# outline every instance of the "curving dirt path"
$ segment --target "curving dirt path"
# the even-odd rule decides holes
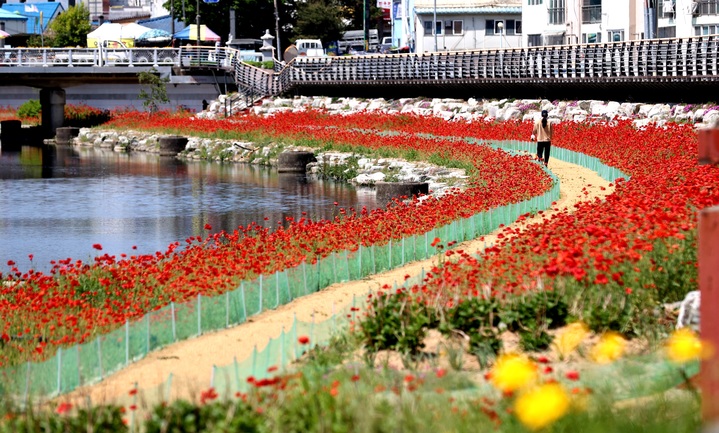
[[[353,296],[362,297],[370,291],[376,291],[384,285],[404,281],[404,275],[418,275],[422,268],[428,269],[433,266],[434,259],[411,263],[402,267],[357,281],[333,285],[317,293],[300,298],[278,308],[252,317],[243,325],[180,342],[151,353],[145,358],[112,375],[96,385],[86,386],[60,398],[64,401],[70,401],[75,405],[113,403],[128,406],[132,404],[143,406],[161,398],[156,392],[172,373],[172,398],[198,399],[202,390],[209,389],[213,365],[222,366],[232,363],[235,358],[240,362],[250,356],[255,345],[260,351],[270,339],[279,336],[283,328],[290,329],[296,314],[298,320],[311,321],[313,313],[318,322],[330,317],[333,313],[351,303]],[[561,195],[553,209],[519,223],[515,223],[518,228],[565,209],[572,212],[577,202],[606,196],[613,191],[608,182],[599,177],[597,173],[576,165],[553,159],[549,167],[559,178]],[[470,252],[475,252],[495,241],[498,231],[484,237],[484,241],[475,240],[458,244],[455,248]],[[141,390],[142,400],[128,395],[136,383]]]

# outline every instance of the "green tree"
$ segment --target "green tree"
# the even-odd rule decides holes
[[[231,32],[235,38],[248,38],[259,39],[268,28],[271,34],[276,37],[275,27],[274,0],[223,0],[216,3],[209,3],[199,2],[200,10],[200,21],[221,36],[224,42]],[[286,48],[293,35],[292,30],[296,22],[295,13],[295,0],[277,0],[279,17],[281,46]],[[185,1],[183,6],[183,2],[179,0],[173,0],[174,4],[173,9],[174,17],[188,24],[196,24],[196,17],[197,1]],[[230,30],[230,12],[233,8],[236,12],[236,30]],[[170,10],[170,1],[166,0],[164,4],[165,9]]]
[[[143,86],[140,91],[139,98],[143,100],[143,105],[153,113],[159,110],[159,104],[171,102],[167,94],[167,83],[169,83],[169,78],[165,77],[160,77],[157,70],[154,67],[149,70],[138,73],[138,81]]]
[[[78,5],[70,7],[63,13],[57,16],[49,25],[49,32],[52,38],[52,45],[57,47],[74,46],[86,46],[87,34],[91,31],[91,27],[89,19],[89,10],[81,3]]]
[[[345,27],[340,5],[337,0],[309,0],[306,2],[297,5],[297,23],[294,29],[294,34],[298,38],[320,39],[326,47],[329,41],[335,41],[341,39],[345,31]]]

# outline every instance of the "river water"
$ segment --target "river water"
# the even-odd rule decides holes
[[[61,146],[22,146],[20,151],[0,151],[0,272],[9,271],[8,261],[15,261],[21,270],[48,271],[51,267],[50,261],[68,258],[86,261],[99,254],[126,255],[147,254],[165,250],[174,241],[182,242],[190,236],[206,236],[205,224],[210,224],[213,232],[230,231],[253,222],[273,229],[287,217],[301,218],[304,211],[312,219],[328,219],[337,214],[339,207],[376,208],[375,193],[346,184],[308,178],[304,175],[277,173],[276,169],[240,164],[226,164],[179,160],[152,154],[114,152],[110,150]],[[93,243],[102,245],[102,251],[94,250]]]

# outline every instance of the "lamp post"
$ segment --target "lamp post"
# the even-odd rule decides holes
[[[502,21],[501,21],[497,23],[497,27],[499,31],[500,41],[500,49],[503,49],[503,31],[504,25]]]
[[[437,25],[436,27],[437,19],[437,14],[436,16],[437,11],[436,0],[434,0],[433,13],[433,23],[432,23],[434,43],[434,52],[438,52],[437,37]]]
[[[200,21],[201,23],[200,16],[200,0],[197,0],[196,11],[196,19],[197,35],[196,46],[198,46],[199,48],[200,42]]]

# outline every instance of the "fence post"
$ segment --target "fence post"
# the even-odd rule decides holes
[[[174,302],[171,302],[171,315],[172,331],[173,341],[177,341],[176,327],[175,312],[175,306]]]
[[[129,365],[129,320],[126,320],[125,327],[125,341],[126,345],[125,352],[125,366]]]
[[[699,211],[698,227],[698,280],[701,297],[700,310],[701,322],[700,326],[702,338],[715,348],[719,348],[719,316],[716,311],[716,307],[719,302],[719,205]],[[705,431],[716,431],[719,426],[719,364],[716,349],[711,357],[703,361],[700,371],[700,384],[702,392],[703,415],[705,423]]]
[[[197,303],[197,310],[198,318],[197,322],[198,326],[198,336],[202,335],[201,318],[202,313],[201,304],[201,296],[202,295],[198,294]]]
[[[61,393],[61,386],[62,380],[61,382],[62,360],[62,348],[59,348],[57,354],[58,361],[57,366],[57,394],[60,395]]]

